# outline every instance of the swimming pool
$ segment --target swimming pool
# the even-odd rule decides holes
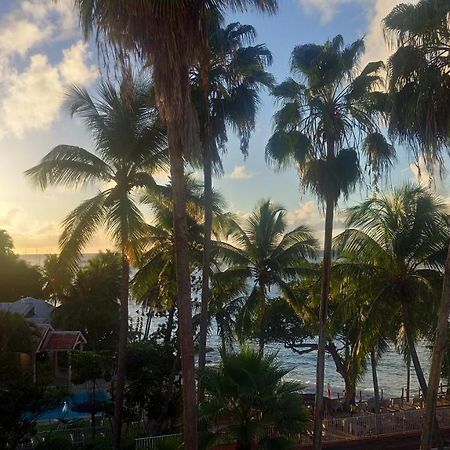
[[[84,419],[91,416],[89,411],[75,411],[82,405],[89,404],[92,400],[92,391],[82,391],[74,394],[63,402],[59,407],[47,410],[38,416],[38,421],[53,421],[58,420],[63,421]],[[98,390],[95,395],[97,403],[111,402],[111,398],[107,392],[103,390]],[[104,412],[97,412],[96,416],[102,416]]]

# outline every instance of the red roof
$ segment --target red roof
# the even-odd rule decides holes
[[[69,351],[74,349],[78,344],[83,343],[87,343],[81,332],[77,331],[49,331],[39,351]]]

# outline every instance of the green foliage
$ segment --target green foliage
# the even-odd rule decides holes
[[[106,377],[111,368],[110,358],[106,354],[101,354],[91,351],[85,351],[81,352],[72,352],[71,356],[72,368],[72,382],[76,384],[82,384],[89,381],[93,382],[97,379]]]
[[[439,163],[441,169],[444,168],[443,152],[447,149],[450,125],[450,82],[448,52],[450,48],[450,38],[448,20],[450,5],[449,0],[422,0],[415,4],[399,4],[386,17],[383,22],[386,36],[397,49],[388,61],[389,121],[389,133],[407,146],[416,158],[421,156],[430,172],[433,171],[435,163]]]
[[[403,323],[402,307],[407,308],[409,312],[408,332],[430,338],[433,334],[441,287],[442,270],[450,237],[445,204],[431,192],[421,187],[407,185],[397,189],[390,195],[377,195],[346,211],[348,229],[335,238],[335,246],[341,252],[335,270],[336,276],[352,280],[354,286],[361,291],[354,296],[369,299],[368,310],[372,311],[379,306],[390,312],[393,321],[391,327],[401,332]]]
[[[72,441],[68,435],[63,435],[59,434],[53,435],[50,434],[47,438],[38,444],[35,448],[37,450],[48,450],[61,449],[70,448],[72,445]]]
[[[103,225],[118,248],[132,258],[146,230],[145,221],[135,202],[133,194],[137,189],[155,185],[151,172],[159,169],[167,163],[166,141],[165,131],[150,93],[152,85],[144,76],[134,77],[130,74],[124,74],[117,87],[110,82],[100,82],[97,99],[93,97],[83,88],[73,87],[68,94],[67,105],[72,115],[78,116],[85,124],[95,142],[95,151],[91,152],[79,147],[64,145],[57,146],[44,157],[38,165],[25,172],[39,186],[44,190],[50,185],[61,185],[74,188],[94,183],[111,184],[93,197],[83,202],[64,219],[62,233],[60,237],[61,259],[72,268],[76,266],[83,249],[92,236]]]
[[[281,102],[281,108],[274,116],[275,131],[266,147],[266,160],[282,170],[292,163],[297,167],[302,185],[313,192],[320,201],[331,200],[335,206],[342,195],[346,199],[360,180],[363,172],[360,166],[361,157],[366,156],[366,167],[376,183],[383,174],[389,170],[395,157],[395,151],[380,132],[378,123],[383,119],[385,95],[376,89],[383,83],[379,72],[383,67],[382,62],[371,62],[358,72],[359,62],[364,51],[364,41],[360,39],[345,47],[342,36],[339,35],[321,45],[307,44],[298,46],[292,51],[291,70],[293,77],[274,87],[272,94]]]
[[[0,382],[0,449],[3,450],[15,448],[26,440],[26,437],[34,433],[36,421],[41,413],[46,410],[55,407],[60,404],[65,394],[61,392],[52,390],[47,390],[45,386],[40,384],[33,384],[30,374],[24,373],[20,373],[15,378],[4,382]]]
[[[305,431],[309,418],[308,412],[302,404],[301,387],[298,383],[285,381],[282,378],[290,371],[281,367],[275,360],[275,355],[265,355],[248,347],[244,347],[237,353],[221,352],[222,361],[218,368],[207,368],[199,375],[207,396],[199,407],[199,416],[206,430],[205,444],[209,448],[219,444],[236,442],[239,449],[251,449],[253,444],[258,448],[295,448],[295,437]]]
[[[48,255],[45,259],[43,264],[40,269],[43,294],[49,299],[53,301],[55,305],[64,300],[64,298],[67,294],[71,285],[72,278],[72,274],[68,265],[61,261],[58,255]]]
[[[89,349],[110,349],[116,346],[119,323],[119,309],[118,300],[120,293],[121,267],[121,259],[119,253],[108,252],[101,252],[89,261],[85,267],[79,270],[69,291],[62,304],[56,308],[53,314],[53,324],[57,327],[69,330],[81,330],[87,338]]]
[[[155,422],[161,433],[171,433],[179,414],[179,406],[181,399],[181,386],[178,377],[177,360],[175,348],[170,344],[159,343],[155,338],[130,344],[128,351],[126,400],[125,404],[129,416],[140,417],[144,413],[149,420]]]
[[[0,230],[0,302],[14,301],[27,296],[39,298],[42,294],[40,273],[37,267],[31,266],[26,262],[13,253],[14,247],[12,237],[4,230]]]
[[[241,286],[250,280],[253,284],[253,288],[246,297],[243,307],[240,312],[237,321],[238,334],[243,338],[253,335],[264,329],[264,322],[268,320],[267,311],[270,289],[276,287],[290,300],[295,301],[295,296],[289,286],[289,282],[309,272],[309,268],[306,259],[315,255],[316,242],[307,226],[299,226],[291,231],[286,232],[285,210],[281,207],[273,204],[270,200],[259,202],[252,214],[242,226],[234,220],[229,221],[228,242],[215,242],[215,251],[228,267],[222,272],[216,275],[219,282],[240,281]],[[264,342],[260,333],[260,346]]]
[[[32,347],[32,341],[33,329],[29,322],[20,314],[0,311],[0,354],[3,355],[6,353],[16,352],[25,353],[31,353]]]

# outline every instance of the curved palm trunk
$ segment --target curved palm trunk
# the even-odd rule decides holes
[[[333,199],[327,197],[326,205],[323,265],[322,274],[321,297],[319,316],[319,328],[316,377],[315,405],[314,414],[314,429],[313,446],[314,450],[320,450],[322,447],[322,426],[324,410],[323,394],[324,390],[325,349],[327,336],[328,299],[329,295],[332,249],[332,240],[334,205]]]
[[[408,308],[405,302],[402,302],[402,315],[408,347],[408,349],[416,374],[420,387],[423,393],[424,398],[426,399],[428,395],[428,390],[424,374],[418,357],[412,332],[410,325]],[[438,424],[435,416],[433,420],[432,430],[431,434],[434,435],[436,440],[438,444],[438,448],[442,448],[442,443]]]
[[[372,348],[370,354],[372,374],[374,393],[375,412],[376,416],[375,421],[375,428],[376,434],[380,434],[381,430],[380,403],[380,399],[378,379],[377,372],[377,360],[375,350],[376,349]]]
[[[200,371],[205,367],[206,359],[207,327],[208,329],[208,308],[210,300],[210,274],[211,252],[212,216],[212,169],[211,150],[208,144],[204,149],[204,200],[205,204],[204,231],[203,254],[202,281],[202,291],[200,321],[200,331],[199,350],[198,367]],[[203,389],[199,388],[199,402],[203,397]]]
[[[374,393],[375,413],[378,414],[380,413],[380,399],[379,386],[377,372],[377,363],[375,351],[373,348],[370,353],[371,362],[372,376],[374,391]],[[376,432],[379,432],[378,428]],[[377,429],[378,427],[378,422],[377,424]]]
[[[447,344],[448,319],[450,311],[450,245],[449,247],[446,262],[439,312],[438,321],[436,329],[436,335],[431,364],[428,388],[428,392],[426,397],[425,414],[422,425],[421,450],[427,450],[431,449],[432,443],[432,437],[433,423],[436,421],[435,414],[437,399],[437,394],[439,385],[443,360]]]
[[[128,319],[129,282],[129,262],[126,254],[122,250],[122,267],[121,280],[120,303],[120,326],[119,335],[118,358],[115,393],[113,427],[113,441],[112,439],[113,450],[119,450],[120,448],[123,413],[123,407],[127,360]]]
[[[182,153],[182,144],[176,133],[171,133],[173,125],[168,127],[169,133],[169,146],[170,168],[172,183],[173,207],[173,220],[175,243],[175,251],[178,311],[179,319],[179,329],[183,386],[183,427],[184,449],[189,450],[197,450],[198,446],[197,427],[196,393],[192,313],[188,247],[188,237],[186,215],[184,175],[184,165]]]

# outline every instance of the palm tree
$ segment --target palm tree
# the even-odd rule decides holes
[[[254,283],[251,291],[239,316],[238,330],[241,335],[251,330],[258,337],[260,350],[264,348],[264,335],[263,330],[266,317],[268,299],[271,288],[277,287],[289,300],[294,301],[295,296],[289,285],[290,281],[300,276],[307,270],[305,266],[306,258],[314,256],[317,243],[307,226],[299,226],[291,231],[286,232],[285,210],[281,207],[273,204],[269,199],[258,204],[249,218],[242,226],[235,220],[230,221],[230,228],[228,232],[228,242],[215,242],[217,253],[229,267],[221,275],[223,280],[231,279]]]
[[[7,255],[12,255],[13,253],[14,246],[12,238],[6,230],[0,229],[0,254]]]
[[[364,50],[364,43],[361,39],[344,48],[343,39],[340,35],[322,45],[308,44],[295,47],[291,59],[291,73],[300,77],[300,81],[290,78],[274,88],[273,95],[282,103],[282,107],[274,116],[276,130],[266,146],[266,159],[281,169],[293,162],[297,167],[300,179],[304,187],[314,193],[324,205],[325,215],[324,251],[321,298],[319,316],[319,341],[317,359],[316,395],[314,431],[314,449],[320,449],[322,432],[325,347],[327,336],[327,316],[330,279],[333,220],[334,210],[341,196],[346,197],[355,187],[361,176],[359,161],[361,152],[366,158],[368,167],[376,180],[389,168],[394,157],[394,150],[379,131],[378,124],[385,101],[385,95],[375,89],[382,83],[378,72],[384,65],[380,62],[370,63],[358,73],[359,61]]]
[[[102,183],[103,190],[74,209],[63,221],[63,230],[60,238],[61,260],[74,265],[94,232],[104,225],[121,254],[122,266],[120,302],[121,308],[114,422],[115,437],[120,436],[123,408],[123,399],[125,378],[128,325],[129,274],[130,259],[139,251],[139,244],[147,229],[144,219],[135,202],[134,194],[136,189],[156,185],[150,172],[165,166],[167,159],[166,136],[157,112],[149,94],[152,85],[144,78],[133,80],[129,74],[124,76],[118,88],[108,82],[102,82],[97,91],[98,98],[91,97],[85,89],[75,87],[70,91],[67,102],[72,114],[81,118],[95,140],[95,154],[82,148],[68,145],[59,145],[43,158],[38,165],[25,172],[43,189],[50,185],[62,185],[72,187],[87,185],[95,181]]]
[[[444,168],[443,153],[448,147],[450,116],[448,107],[450,99],[450,83],[449,66],[447,54],[450,47],[448,15],[450,11],[449,1],[421,0],[416,5],[408,4],[397,5],[384,20],[385,33],[398,48],[389,60],[388,70],[390,102],[390,117],[389,132],[401,141],[408,143],[415,156],[423,158],[428,171],[433,174],[436,162],[441,172]],[[421,443],[421,450],[430,450],[432,443],[432,425],[434,420],[440,376],[447,343],[448,318],[450,311],[450,247],[445,270],[441,301],[432,358]]]
[[[444,263],[445,251],[450,236],[445,204],[423,187],[406,186],[397,190],[391,195],[375,196],[348,210],[347,224],[350,228],[337,237],[336,241],[344,255],[349,254],[353,259],[347,266],[348,275],[357,280],[365,279],[365,284],[371,294],[371,302],[390,308],[394,307],[391,317],[397,317],[396,326],[399,332],[403,330],[421,390],[426,396],[427,386],[415,346],[415,339],[418,334],[426,336],[435,320],[436,307],[442,268]]]
[[[60,260],[58,255],[47,255],[41,268],[40,267],[41,277],[41,281],[43,284],[43,292],[55,305],[62,302],[71,284],[72,276],[71,269]]]
[[[227,127],[230,127],[238,133],[241,144],[241,151],[246,155],[250,136],[255,126],[255,118],[259,101],[259,91],[263,86],[273,86],[273,77],[264,70],[272,61],[271,52],[263,45],[252,45],[256,35],[255,29],[249,25],[242,25],[236,21],[222,28],[221,18],[212,13],[208,18],[208,45],[202,49],[198,64],[193,67],[191,78],[194,104],[198,112],[200,128],[200,139],[202,147],[202,158],[204,178],[205,208],[204,231],[204,257],[202,273],[202,296],[200,320],[200,332],[198,368],[202,369],[205,364],[208,311],[208,305],[210,301],[210,273],[212,213],[211,206],[213,168],[220,173],[221,167],[219,149],[224,150],[228,139]]]
[[[162,115],[167,125],[174,206],[174,231],[176,247],[176,269],[182,355],[184,444],[188,450],[197,450],[195,377],[191,298],[188,249],[188,241],[183,181],[184,170],[183,159],[199,147],[199,135],[197,115],[192,105],[189,75],[189,70],[196,58],[198,49],[207,44],[208,36],[205,20],[210,9],[220,13],[228,7],[240,10],[253,6],[260,10],[273,13],[277,10],[277,0],[221,0],[217,1],[203,0],[176,0],[169,2],[162,0],[139,1],[129,0],[73,0],[80,11],[80,19],[86,38],[94,34],[102,49],[104,43],[111,45],[115,54],[125,63],[130,53],[138,54],[148,64],[152,65],[157,101]],[[113,450],[118,450],[120,439],[116,435]]]
[[[283,377],[290,371],[283,368],[275,361],[275,355],[265,355],[248,347],[243,347],[238,354],[221,351],[221,362],[218,368],[205,368],[200,376],[206,392],[206,398],[200,405],[200,417],[209,428],[207,441],[208,447],[215,447],[219,444],[236,443],[239,450],[249,450],[255,448],[292,448],[296,437],[305,430],[310,417],[302,403],[300,383],[283,381]]]

